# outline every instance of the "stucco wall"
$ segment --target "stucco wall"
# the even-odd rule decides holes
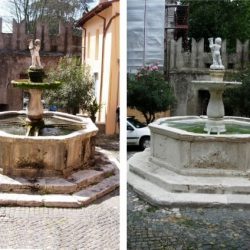
[[[116,109],[119,104],[119,50],[119,13],[119,2],[113,2],[112,5],[92,17],[83,24],[83,39],[82,44],[84,48],[83,61],[90,65],[93,75],[97,76],[95,87],[96,98],[99,104],[101,104],[101,109],[97,116],[97,122],[106,124],[105,130],[106,134],[113,134],[118,132],[116,118]],[[105,24],[105,33],[103,29]],[[98,51],[98,57],[96,55]]]

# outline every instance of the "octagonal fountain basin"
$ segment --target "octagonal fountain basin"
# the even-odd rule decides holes
[[[151,152],[150,160],[156,164],[164,167],[177,173],[185,175],[210,176],[247,176],[250,172],[250,119],[237,117],[224,117],[223,123],[224,123],[227,131],[220,134],[207,134],[203,129],[207,121],[207,117],[189,116],[184,117],[162,118],[149,125],[151,133]]]
[[[40,177],[61,176],[66,177],[76,170],[87,168],[91,163],[91,157],[94,153],[94,149],[93,138],[96,134],[98,130],[90,118],[85,118],[58,112],[44,112],[44,121],[33,128],[29,124],[25,122],[26,116],[26,111],[0,112],[0,168],[2,168],[3,174],[11,176],[35,178]],[[32,132],[27,134],[27,131]],[[31,134],[35,136],[27,135]]]

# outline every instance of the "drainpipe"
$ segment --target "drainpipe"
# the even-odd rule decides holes
[[[83,53],[83,59],[85,63],[86,60],[86,35],[87,33],[86,28],[82,27],[82,28],[84,31],[84,38]]]
[[[107,25],[106,24],[106,18],[98,14],[96,15],[99,17],[103,20],[103,38],[102,49],[102,53],[101,70],[101,74],[100,89],[99,104],[101,104],[102,100],[103,83],[103,76],[104,62],[105,48],[105,44],[107,31],[111,24],[113,19],[120,15],[118,14],[120,13],[116,13],[115,15],[111,17]],[[100,120],[101,116],[101,114],[99,111],[98,120]]]
[[[101,18],[103,21],[103,33],[102,50],[101,65],[101,69],[100,86],[100,91],[99,100],[99,104],[101,104],[102,100],[103,81],[103,75],[104,75],[103,73],[104,65],[105,43],[106,34],[105,30],[106,24],[106,18],[105,18],[102,16],[97,14],[97,16]],[[100,120],[101,116],[101,112],[99,112],[98,116],[98,120]]]

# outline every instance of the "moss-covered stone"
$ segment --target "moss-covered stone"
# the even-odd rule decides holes
[[[45,73],[43,69],[41,68],[29,68],[28,72],[29,78],[31,82],[43,82],[43,80],[45,77]]]
[[[61,83],[59,81],[51,82],[53,83],[43,82],[31,82],[30,80],[26,79],[22,79],[18,80],[12,80],[11,82],[15,88],[16,87],[23,89],[55,89],[60,87]]]

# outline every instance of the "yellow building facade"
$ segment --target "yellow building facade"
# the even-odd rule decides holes
[[[95,94],[97,101],[101,106],[101,108],[97,115],[96,119],[97,123],[105,123],[105,133],[111,135],[118,132],[117,113],[117,107],[119,107],[119,32],[120,34],[119,25],[119,14],[120,10],[119,5],[119,0],[114,0],[112,1],[101,1],[96,7],[86,14],[78,21],[77,26],[82,28],[83,32],[82,39],[82,61],[90,65],[95,82]]]

